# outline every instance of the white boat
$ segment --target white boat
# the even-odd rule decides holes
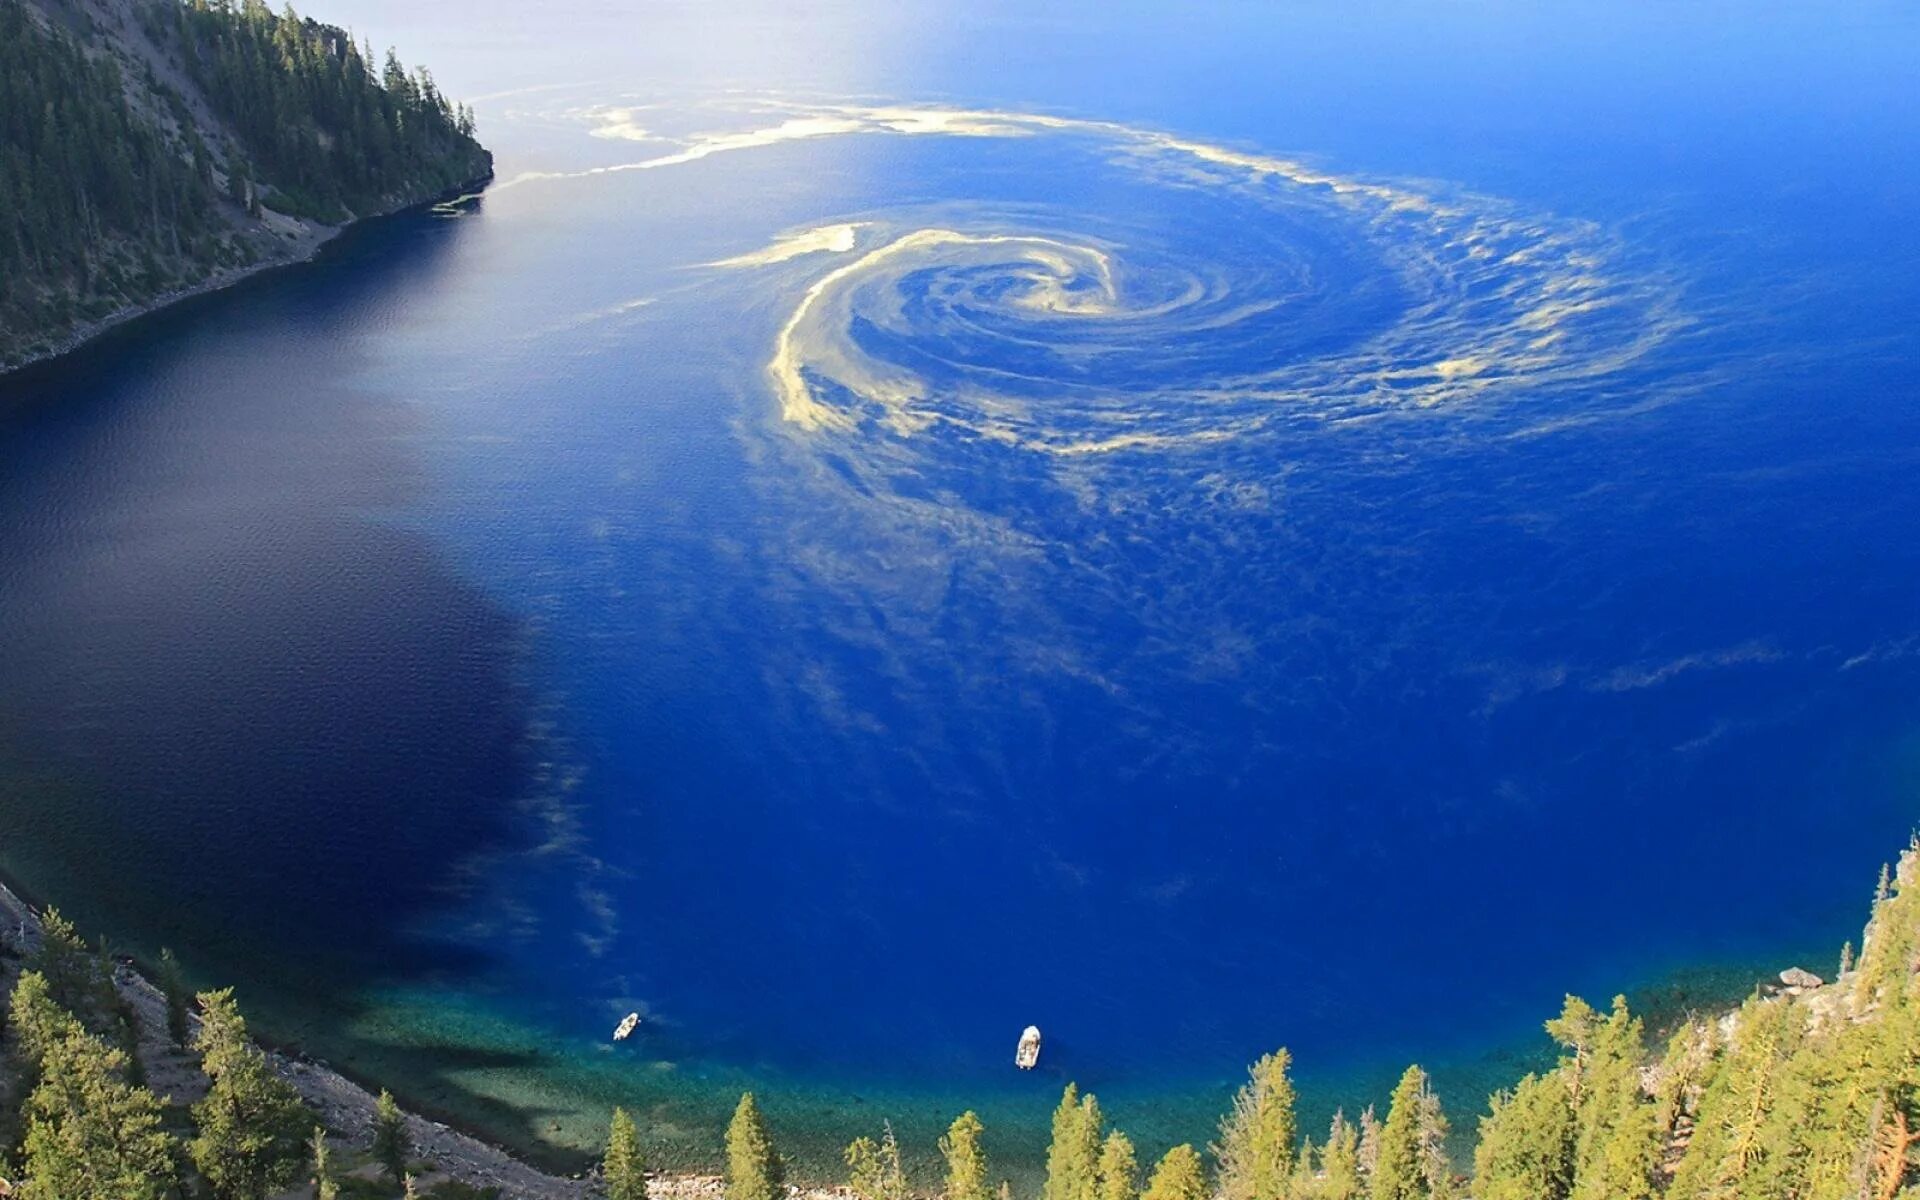
[[[1037,1026],[1029,1026],[1025,1029],[1018,1042],[1014,1061],[1017,1067],[1024,1070],[1031,1070],[1036,1066],[1041,1048],[1041,1033]]]
[[[613,1041],[624,1041],[632,1034],[642,1021],[640,1015],[636,1012],[629,1014],[619,1022],[613,1034]]]

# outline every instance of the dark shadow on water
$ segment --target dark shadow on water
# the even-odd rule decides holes
[[[444,286],[465,221],[409,213],[347,234],[314,264],[269,273],[113,330],[75,355],[0,379],[0,871],[31,897],[54,904],[141,959],[175,946],[198,982],[234,983],[265,1035],[349,1056],[366,985],[473,975],[485,956],[419,935],[423,923],[466,905],[477,885],[474,863],[527,846],[543,834],[528,815],[531,706],[517,673],[526,644],[521,623],[455,575],[426,539],[384,518],[422,486],[406,444],[408,387],[432,383],[384,375],[363,326],[408,318],[408,296]],[[543,1117],[460,1092],[455,1072],[526,1068],[516,1056],[433,1043],[382,1055],[378,1076],[415,1102],[505,1129]]]

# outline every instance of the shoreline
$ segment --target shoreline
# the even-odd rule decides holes
[[[371,223],[480,196],[495,177],[492,172],[423,198],[411,200],[333,226],[276,213],[288,223],[286,252],[246,266],[217,269],[200,281],[127,306],[106,316],[77,325],[44,349],[27,354],[21,361],[0,366],[0,381],[6,381],[31,369],[48,366],[82,350],[105,335],[188,301],[220,292],[274,271],[314,264],[324,249],[342,236]]]
[[[409,1109],[404,1109],[416,1159],[434,1162],[436,1170],[419,1176],[423,1187],[451,1178],[476,1187],[499,1187],[503,1200],[586,1200],[596,1194],[596,1171],[564,1176],[541,1170],[493,1142]],[[297,1091],[318,1122],[357,1150],[370,1147],[377,1093],[323,1062],[256,1040],[274,1071]],[[135,1009],[140,1031],[140,1057],[152,1089],[173,1104],[185,1104],[197,1099],[206,1086],[195,1056],[175,1051],[165,1037],[165,1000],[160,988],[131,960],[115,957],[114,978],[117,990]],[[21,897],[9,883],[0,880],[0,946],[19,952],[39,941],[41,909]],[[723,1180],[714,1174],[650,1174],[654,1195],[665,1200],[717,1200],[725,1194]],[[788,1188],[788,1195],[803,1200],[833,1200],[837,1190]],[[0,959],[0,974],[11,987],[13,964]]]

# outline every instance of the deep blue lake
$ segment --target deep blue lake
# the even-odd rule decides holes
[[[1246,1062],[1290,1046],[1314,1117],[1376,1101],[1408,1060],[1436,1068],[1459,1126],[1524,1065],[1564,993],[1632,992],[1671,1013],[1794,963],[1825,972],[1863,917],[1874,873],[1920,819],[1920,89],[1920,15],[1904,5],[1317,5],[829,5],[816,7],[316,3],[316,13],[430,63],[448,94],[475,100],[500,176],[481,198],[355,230],[321,258],[126,328],[66,360],[0,380],[0,869],[135,950],[172,945],[205,981],[233,982],[269,1032],[536,1152],[592,1146],[614,1101],[642,1109],[663,1162],[703,1163],[741,1086],[763,1091],[777,1131],[811,1163],[891,1117],[918,1155],[960,1107],[978,1107],[1009,1172],[1033,1162],[1058,1087],[1076,1078],[1152,1151],[1204,1136]],[[1024,1024],[1047,1032],[1042,1071],[1020,1076],[1008,1061]],[[607,1038],[626,1011],[646,1016],[631,1042]]]

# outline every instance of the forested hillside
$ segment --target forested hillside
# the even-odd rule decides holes
[[[451,105],[424,69],[410,74],[390,51],[377,72],[367,51],[337,28],[248,0],[0,0],[0,366],[43,353],[98,322],[145,303],[262,265],[304,257],[339,224],[432,198],[490,174],[491,158],[474,138],[471,112]]]

